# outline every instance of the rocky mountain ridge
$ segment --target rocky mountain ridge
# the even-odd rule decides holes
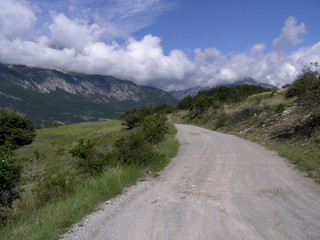
[[[176,104],[177,100],[169,94],[162,90],[150,87],[139,86],[130,81],[117,79],[111,76],[93,75],[63,71],[63,70],[52,69],[32,68],[21,65],[0,64],[0,109],[6,108],[10,110],[18,112],[29,117],[38,124],[46,126],[52,124],[52,121],[70,121],[77,122],[91,120],[96,120],[117,117],[123,112],[130,108],[151,104],[165,103]]]

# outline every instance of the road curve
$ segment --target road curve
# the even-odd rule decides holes
[[[320,240],[320,186],[304,176],[284,159],[258,145],[234,136],[220,133],[193,126],[183,125],[176,125],[178,132],[177,137],[181,144],[178,155],[160,174],[158,178],[143,182],[129,189],[122,195],[112,200],[114,204],[101,206],[99,210],[85,218],[82,223],[77,224],[63,239],[118,240],[134,239],[139,240],[155,240],[236,239],[257,240],[261,239]]]

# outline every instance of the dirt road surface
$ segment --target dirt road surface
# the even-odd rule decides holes
[[[104,204],[99,210],[87,217],[73,228],[63,239],[118,240],[187,240],[206,239],[214,240],[235,239],[256,240],[263,239],[320,240],[320,186],[304,176],[284,159],[258,145],[233,136],[211,131],[194,126],[182,125],[176,125],[178,132],[177,137],[181,144],[178,156],[160,173],[160,177],[139,184],[126,190],[124,194],[112,200],[112,204]]]

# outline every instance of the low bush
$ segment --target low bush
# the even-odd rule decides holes
[[[79,168],[82,173],[86,176],[92,176],[103,172],[108,164],[108,156],[103,153],[98,151],[96,148],[96,142],[97,141],[88,139],[89,140],[81,139],[80,140],[78,144],[78,145],[73,148],[70,152],[71,153],[73,157],[77,157],[79,158],[78,165]]]
[[[227,120],[227,116],[226,114],[222,112],[223,113],[219,114],[216,120],[215,125],[215,129],[221,128],[222,127],[226,124]]]
[[[126,125],[128,129],[132,129],[139,126],[143,124],[144,120],[148,115],[159,114],[167,114],[173,112],[175,109],[175,107],[164,103],[165,104],[159,104],[152,106],[153,105],[141,107],[140,109],[134,109],[126,111],[126,113],[121,114],[120,119],[123,120],[123,125]]]
[[[117,156],[120,164],[125,165],[142,166],[146,166],[161,157],[160,154],[156,153],[153,148],[144,138],[143,134],[139,133],[134,133],[136,134],[131,134],[123,137],[118,140],[114,143],[114,152]]]
[[[20,178],[22,170],[22,166],[16,163],[16,159],[10,147],[4,145],[0,147],[0,217],[1,215],[1,207],[11,207],[12,203],[15,199],[19,198],[19,192],[17,188]]]
[[[180,101],[177,106],[177,109],[184,110],[189,110],[193,103],[193,98],[190,96],[188,96],[186,97],[181,100]]]
[[[165,135],[168,131],[169,129],[166,125],[167,117],[163,114],[153,114],[155,115],[150,115],[145,118],[142,130],[142,132],[147,142],[154,143],[154,144],[158,143],[163,140]]]
[[[38,206],[41,206],[54,200],[63,199],[70,195],[69,194],[73,192],[76,182],[75,178],[71,175],[63,175],[60,173],[50,173],[46,176],[42,180],[33,190],[34,197]]]
[[[279,114],[283,112],[286,108],[286,105],[281,103],[275,106],[275,113],[279,113]]]

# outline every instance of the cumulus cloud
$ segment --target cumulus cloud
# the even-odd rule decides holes
[[[74,48],[78,51],[82,51],[85,46],[89,43],[98,41],[103,33],[105,31],[98,24],[94,24],[90,25],[88,23],[77,20],[73,21],[71,20],[63,14],[60,14],[53,16],[53,23],[49,27],[51,34],[51,40],[53,45],[62,48]]]
[[[147,85],[169,90],[183,89],[195,86],[205,86],[209,87],[227,82],[231,83],[242,78],[251,77],[262,82],[268,82],[280,86],[293,81],[303,67],[311,62],[319,61],[320,51],[320,42],[308,47],[299,48],[287,53],[282,49],[295,47],[301,42],[306,29],[302,22],[299,26],[293,17],[288,18],[280,35],[273,42],[274,50],[266,53],[266,43],[257,43],[247,52],[235,54],[223,54],[215,47],[204,49],[195,49],[192,55],[181,50],[173,50],[168,54],[164,54],[161,44],[161,38],[149,34],[140,39],[135,39],[131,37],[123,37],[123,43],[109,40],[115,39],[114,36],[105,40],[109,33],[118,31],[117,21],[93,21],[79,15],[72,17],[63,13],[52,12],[47,34],[35,35],[35,25],[38,15],[28,6],[16,0],[8,1],[0,0],[2,7],[0,11],[0,17],[7,16],[5,20],[1,18],[0,37],[0,62],[7,63],[25,64],[31,66],[58,68],[86,73],[110,75],[123,79],[131,80],[140,85]],[[138,0],[130,0],[140,4],[133,8],[125,7],[128,11],[127,15],[118,21],[123,23],[127,19],[132,19],[137,13],[143,11],[148,4],[153,7],[153,11],[164,11],[169,5],[164,4],[159,0],[142,1]],[[69,11],[76,11],[78,3],[84,1],[70,1]],[[117,19],[116,15],[123,10],[115,9],[109,11],[112,19]],[[127,1],[119,0],[113,2],[126,5]],[[86,4],[93,4],[96,2],[88,0]],[[111,22],[108,29],[106,22]],[[16,32],[15,27],[20,30]]]
[[[22,39],[27,39],[33,36],[34,25],[36,20],[35,15],[31,9],[17,1],[14,0],[10,1],[4,0],[0,0],[0,38],[8,39],[13,40],[17,38]]]
[[[283,28],[280,36],[273,40],[273,46],[276,51],[281,51],[290,50],[295,47],[299,44],[303,42],[303,37],[306,32],[307,32],[304,23],[302,23],[299,25],[297,25],[297,21],[294,17],[290,16],[285,22],[285,26]]]
[[[259,43],[261,44],[256,44],[251,47],[250,52],[252,55],[255,55],[264,51],[266,47],[264,43]]]

